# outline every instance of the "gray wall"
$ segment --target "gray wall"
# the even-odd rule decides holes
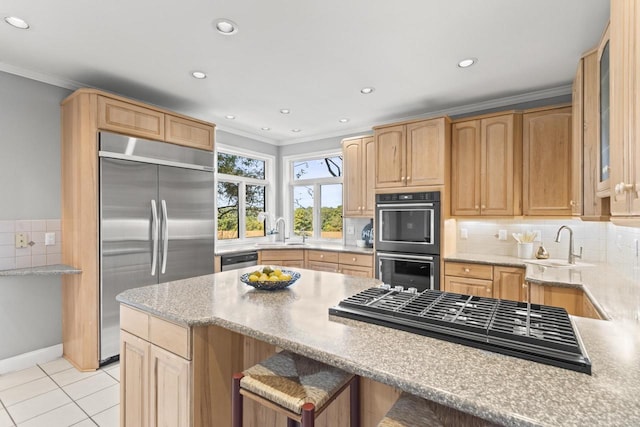
[[[0,220],[37,219],[60,219],[60,121],[59,104],[71,91],[1,72],[0,74]],[[61,281],[59,277],[40,277],[28,276],[22,278],[0,277],[0,356],[0,360],[31,351],[61,343]]]

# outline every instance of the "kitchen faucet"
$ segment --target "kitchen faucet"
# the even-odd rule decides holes
[[[568,263],[571,264],[575,264],[575,258],[582,258],[583,249],[584,248],[580,247],[580,253],[575,255],[574,251],[574,247],[573,230],[569,227],[564,225],[559,228],[554,242],[560,242],[560,235],[562,230],[565,229],[569,230],[570,238],[569,246]]]
[[[286,223],[284,218],[282,217],[278,217],[275,222],[274,227],[277,232],[280,233],[278,226],[281,221],[282,223],[282,233],[278,240],[280,240],[283,244],[285,241]]]

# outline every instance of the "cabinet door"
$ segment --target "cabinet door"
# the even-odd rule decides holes
[[[150,345],[150,349],[149,416],[149,426],[189,426],[191,422],[191,395],[190,362],[154,345]]]
[[[525,215],[571,215],[571,171],[572,163],[571,130],[571,107],[565,107],[523,114],[523,147],[524,167],[523,206]]]
[[[454,123],[452,133],[452,155],[451,170],[452,180],[451,203],[452,215],[459,216],[480,215],[480,152],[481,148],[480,139],[480,123],[476,120],[466,122]]]
[[[583,199],[582,195],[583,191],[583,155],[584,109],[583,111],[584,100],[583,96],[584,92],[583,66],[584,60],[579,60],[577,69],[572,88],[572,157],[571,196],[570,204],[573,215],[579,216],[583,214]]]
[[[405,152],[406,148],[405,139],[405,126],[399,125],[375,130],[376,181],[376,188],[395,187],[404,186],[406,177],[405,172]]]
[[[214,127],[206,124],[166,114],[165,119],[165,141],[177,144],[209,151],[213,151],[214,141]]]
[[[525,270],[520,268],[494,266],[493,271],[494,278],[493,287],[494,297],[497,298],[516,301],[527,301],[528,297],[528,294],[524,279],[525,275]]]
[[[279,265],[286,267],[303,268],[304,268],[304,260],[284,260],[279,263]]]
[[[406,182],[408,186],[444,185],[445,181],[445,151],[446,147],[445,134],[445,118],[423,121],[406,125]]]
[[[163,140],[165,135],[164,130],[164,114],[160,112],[106,97],[98,96],[98,125],[99,129],[110,130],[124,134],[157,140]]]
[[[338,265],[337,263],[333,263],[314,261],[309,261],[307,264],[307,268],[311,270],[329,272],[338,272],[339,270]]]
[[[340,265],[340,273],[347,275],[362,277],[369,278],[373,278],[373,272],[372,268],[363,267],[348,265]]]
[[[362,201],[363,207],[362,212],[362,216],[369,218],[374,217],[375,205],[375,182],[376,178],[375,165],[375,144],[373,136],[362,139],[362,164],[361,169],[362,193],[364,198]]]
[[[343,168],[344,172],[343,181],[343,215],[350,217],[361,216],[363,207],[362,178],[362,139],[344,141],[342,149],[343,155]]]
[[[492,280],[486,280],[466,278],[451,276],[445,276],[445,291],[448,292],[458,293],[468,295],[484,297],[492,297]]]
[[[570,288],[550,286],[544,286],[544,304],[547,305],[565,308],[569,314],[573,315],[582,316],[583,299],[583,291],[576,288]]]
[[[514,114],[483,119],[481,123],[481,137],[480,188],[481,214],[486,215],[501,215],[510,216],[514,214]]]
[[[612,164],[611,145],[622,147],[623,143],[622,135],[617,133],[620,128],[613,122],[614,116],[611,114],[616,95],[610,89],[622,89],[620,100],[625,97],[627,90],[622,81],[614,85],[613,80],[618,80],[618,77],[622,77],[620,73],[624,73],[624,64],[627,60],[628,50],[623,47],[626,37],[623,36],[618,50],[620,62],[611,67],[611,46],[609,42],[609,27],[607,27],[598,47],[597,56],[597,78],[598,90],[597,94],[598,106],[598,163],[597,174],[598,178],[597,189],[599,197],[606,197],[611,195],[612,169],[622,174],[622,170]],[[617,29],[614,33],[619,34],[623,31],[624,23],[618,22],[610,27]],[[621,10],[611,5],[612,21],[614,21],[614,10]],[[618,6],[624,2],[616,2]],[[611,75],[616,72],[616,76]],[[628,22],[625,18],[624,22]]]
[[[120,425],[123,427],[136,427],[148,425],[148,410],[149,380],[148,376],[149,370],[150,344],[146,341],[133,335],[121,330],[120,365],[120,386],[121,392],[120,415]]]

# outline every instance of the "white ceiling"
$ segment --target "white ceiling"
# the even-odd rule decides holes
[[[305,141],[367,130],[374,125],[500,98],[519,99],[517,95],[534,93],[528,98],[567,93],[580,55],[597,43],[609,17],[609,0],[261,0],[1,0],[0,17],[15,15],[27,20],[32,28],[20,31],[0,21],[0,69],[69,88],[88,86],[104,89],[216,123],[220,128],[277,144]],[[222,36],[211,25],[216,18],[228,18],[238,23],[239,31],[235,36]],[[467,57],[478,57],[478,63],[469,69],[459,69],[456,62]],[[205,71],[209,78],[197,81],[189,74],[195,70]],[[366,85],[375,87],[375,93],[363,96],[359,90]],[[291,108],[289,116],[278,113],[281,108]],[[344,116],[351,119],[346,125],[337,121]],[[236,115],[235,121],[223,118],[229,114]]]

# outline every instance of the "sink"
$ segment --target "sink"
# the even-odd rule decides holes
[[[549,258],[551,259],[546,259],[526,260],[525,263],[534,264],[547,267],[562,268],[572,269],[573,268],[594,267],[594,265],[592,264],[581,262],[577,262],[574,264],[569,264],[567,260],[563,259],[555,259]]]
[[[255,246],[260,247],[268,247],[272,248],[277,247],[283,247],[287,246],[300,247],[306,246],[309,244],[308,243],[300,241],[293,241],[291,242],[259,242],[255,244]]]
[[[302,242],[295,241],[293,242],[285,242],[284,245],[287,246],[306,246],[307,244],[306,242]]]

